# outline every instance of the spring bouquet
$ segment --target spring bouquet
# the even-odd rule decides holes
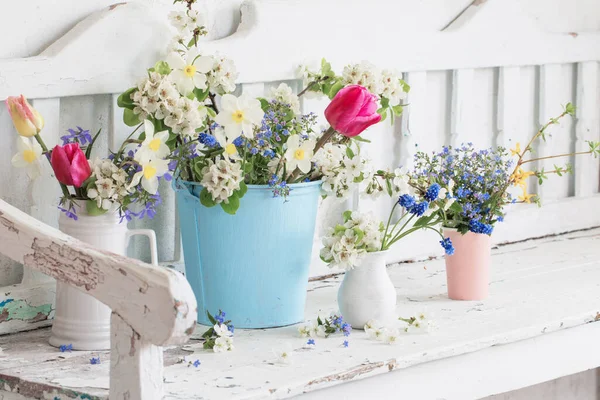
[[[77,220],[77,209],[84,209],[88,215],[100,215],[107,212],[118,212],[122,220],[130,220],[134,217],[154,217],[155,207],[160,204],[160,198],[157,192],[158,180],[162,178],[170,179],[168,163],[156,164],[154,171],[142,170],[136,160],[145,158],[153,151],[150,141],[139,141],[138,145],[126,151],[128,144],[136,141],[126,141],[117,152],[106,158],[91,158],[93,147],[100,134],[99,130],[93,137],[90,131],[82,128],[70,129],[61,138],[62,143],[49,150],[42,137],[41,132],[44,126],[43,118],[27,101],[23,95],[16,97],[10,97],[5,101],[19,136],[17,146],[19,151],[12,159],[13,166],[26,169],[31,180],[39,177],[41,169],[40,159],[45,158],[49,161],[63,194],[58,207],[68,217]]]
[[[118,105],[124,108],[124,122],[129,125],[151,127],[153,146],[165,146],[165,152],[156,153],[137,162],[144,172],[152,162],[167,163],[175,169],[174,181],[188,278],[199,300],[198,318],[201,323],[209,324],[205,310],[224,309],[243,327],[267,327],[299,322],[303,317],[305,291],[318,203],[320,195],[344,197],[371,174],[367,160],[361,156],[357,142],[366,140],[358,136],[369,127],[386,118],[392,119],[402,111],[401,101],[409,88],[398,76],[365,63],[347,66],[341,74],[336,74],[327,60],[322,60],[319,70],[299,69],[306,87],[296,95],[286,83],[273,88],[262,97],[253,97],[236,91],[237,72],[234,63],[226,57],[202,52],[202,39],[207,33],[203,16],[194,9],[195,0],[176,0],[182,7],[170,14],[170,19],[178,32],[165,58],[157,62],[137,85],[124,92],[118,99]],[[317,127],[318,117],[315,113],[301,113],[300,101],[303,95],[320,95],[330,100],[324,114],[329,126],[323,129]],[[149,140],[146,127],[137,140]],[[223,246],[234,241],[245,246]],[[241,277],[232,283],[231,276]]]
[[[589,151],[552,155],[541,157],[533,156],[533,145],[541,139],[545,141],[549,127],[558,123],[563,117],[574,114],[574,107],[568,103],[560,115],[551,119],[535,133],[523,149],[518,142],[514,148],[509,150],[502,147],[479,150],[475,149],[471,143],[457,147],[444,147],[441,152],[430,155],[420,152],[415,155],[415,168],[421,177],[433,180],[448,187],[449,193],[455,201],[447,211],[443,220],[445,240],[451,241],[456,249],[454,256],[447,253],[446,262],[448,292],[450,299],[469,300],[481,300],[488,296],[489,268],[491,261],[491,247],[490,236],[493,232],[495,224],[504,220],[507,205],[517,203],[540,203],[539,197],[528,190],[528,179],[535,178],[540,186],[552,174],[562,176],[573,171],[571,165],[555,165],[551,171],[538,166],[538,161],[549,159],[570,157],[575,155],[590,154],[597,157],[600,153],[600,143],[588,141]],[[514,195],[510,190],[516,190],[522,193]]]
[[[548,129],[567,115],[574,115],[574,107],[569,103],[564,107],[564,111],[558,116],[549,120],[530,140],[523,149],[518,142],[514,149],[508,150],[502,147],[476,150],[471,143],[458,147],[446,146],[441,152],[431,155],[421,152],[415,155],[415,167],[421,176],[451,186],[450,195],[457,201],[448,211],[444,226],[455,229],[462,234],[469,232],[491,235],[496,223],[504,221],[506,205],[517,203],[536,203],[540,205],[540,199],[537,195],[529,193],[528,182],[530,178],[535,178],[540,186],[551,174],[562,176],[572,172],[571,164],[555,165],[551,171],[540,167],[526,171],[528,166],[535,166],[538,161],[550,159],[571,157],[575,155],[590,154],[597,157],[600,153],[600,143],[588,141],[589,151],[537,157],[533,155],[533,145],[540,139],[545,141]],[[522,193],[515,196],[509,189],[517,188]]]

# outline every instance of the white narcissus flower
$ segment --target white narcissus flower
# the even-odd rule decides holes
[[[304,140],[301,145],[299,135],[293,135],[288,138],[287,145],[287,149],[285,155],[287,171],[291,173],[297,168],[305,174],[311,171],[311,160],[313,157],[313,152],[315,145],[315,141],[312,139]]]
[[[218,127],[214,130],[213,134],[220,146],[224,149],[223,156],[228,158],[228,159],[233,161],[241,159],[238,152],[237,148],[233,142],[236,138],[228,138],[225,133],[225,131],[222,127]]]
[[[41,175],[41,166],[39,160],[43,150],[38,143],[29,138],[19,136],[17,140],[17,145],[18,153],[13,156],[11,162],[14,167],[21,168],[26,168],[26,171],[30,179],[35,179]]]
[[[145,134],[145,138],[135,156],[137,160],[144,158],[151,159],[164,159],[170,152],[170,150],[166,143],[169,137],[169,132],[166,130],[154,133],[154,125],[148,120],[144,120]]]
[[[254,137],[254,127],[261,124],[264,114],[259,100],[243,95],[239,97],[229,94],[224,94],[221,99],[221,110],[215,118],[215,122],[224,127],[226,135],[229,139],[234,139],[241,135],[251,139]]]
[[[206,74],[211,70],[214,62],[212,57],[199,55],[198,51],[194,48],[183,57],[177,52],[173,52],[168,55],[166,60],[172,70],[169,76],[178,87],[181,92],[186,96],[196,88],[203,90],[207,88],[207,78]]]
[[[129,190],[141,182],[142,188],[152,195],[156,194],[158,190],[158,178],[168,172],[168,167],[169,161],[167,160],[156,159],[152,160],[142,159],[138,161],[142,169],[133,176],[132,181],[129,186]]]

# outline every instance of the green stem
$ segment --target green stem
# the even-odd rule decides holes
[[[580,152],[568,153],[550,156],[535,158],[522,161],[521,164],[524,164],[541,160],[556,158],[571,156],[578,155],[589,154],[593,153],[590,151],[586,151],[584,152]]]
[[[384,251],[383,250],[384,244],[385,246],[385,239],[387,236],[387,235],[393,214],[398,204],[398,202],[395,202],[393,207],[391,211],[387,222],[386,227],[384,234],[382,243],[382,247],[380,250]],[[405,218],[403,217],[407,214],[403,214],[400,219]]]
[[[37,142],[38,142],[42,149],[44,153],[48,153],[49,152],[47,147],[38,133],[34,136]]]
[[[405,222],[396,235],[394,235],[394,231],[395,231],[398,224],[402,219],[402,218],[398,220],[390,232],[390,236],[392,236],[392,238],[388,244],[387,242],[387,247],[392,246],[390,245],[394,243],[394,240],[395,236],[399,235],[402,231],[410,222],[415,216],[414,214],[411,214],[411,217]],[[404,216],[408,214],[404,214]]]

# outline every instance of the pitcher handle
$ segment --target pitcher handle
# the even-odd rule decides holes
[[[156,235],[154,230],[150,229],[135,229],[127,231],[127,245],[131,237],[137,235],[142,235],[148,237],[150,245],[151,257],[151,265],[158,265],[157,244]]]

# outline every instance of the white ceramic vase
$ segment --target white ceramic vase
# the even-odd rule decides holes
[[[360,266],[346,272],[338,293],[338,305],[344,320],[356,329],[362,329],[369,320],[376,320],[385,325],[392,323],[396,315],[396,290],[387,272],[386,265],[386,259],[387,251],[367,253]]]
[[[74,350],[105,350],[110,349],[110,322],[111,310],[105,305],[91,296],[83,292],[84,288],[77,288],[57,281],[56,294],[56,307],[51,336],[49,341],[51,345],[57,347],[70,344]],[[119,213],[107,213],[97,216],[91,216],[86,213],[85,209],[77,208],[78,220],[70,219],[62,212],[59,217],[59,230],[75,238],[92,245],[97,248],[121,255],[125,255],[130,238],[135,235],[145,235],[150,239],[151,259],[153,264],[157,264],[156,236],[153,230],[146,229],[138,230],[128,230],[126,222],[120,223]]]

